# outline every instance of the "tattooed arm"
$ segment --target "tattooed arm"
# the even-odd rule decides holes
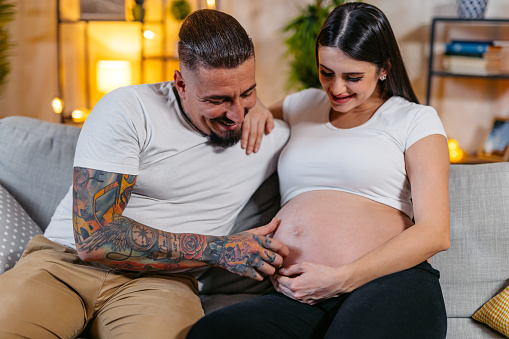
[[[263,279],[263,274],[272,274],[282,265],[283,259],[288,253],[288,249],[282,242],[266,237],[277,228],[277,220],[253,230],[228,236],[210,236],[188,233],[172,233],[159,230],[121,215],[127,205],[137,176],[127,175],[77,167],[74,170],[73,197],[73,220],[75,241],[80,258],[86,261],[101,262],[114,267],[136,271],[147,270],[174,270],[208,265],[222,267],[232,272],[258,280]]]

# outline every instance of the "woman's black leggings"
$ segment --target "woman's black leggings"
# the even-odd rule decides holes
[[[298,302],[278,293],[267,295],[217,310],[207,315],[195,324],[188,335],[188,339],[221,338],[263,339],[332,338],[361,339],[376,338],[386,339],[409,338],[437,339],[446,337],[447,323],[445,306],[439,280],[439,272],[428,263],[424,262],[410,269],[385,276],[370,282],[350,293],[324,301],[312,306]]]

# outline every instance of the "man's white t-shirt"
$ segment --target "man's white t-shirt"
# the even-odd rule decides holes
[[[210,144],[207,137],[200,132],[182,115],[173,87],[173,82],[129,86],[112,91],[101,99],[85,122],[77,144],[74,166],[125,174],[136,175],[137,179],[128,204],[122,215],[149,226],[174,233],[195,233],[211,235],[225,235],[230,233],[238,214],[262,182],[275,171],[279,154],[289,137],[289,129],[285,123],[277,120],[275,129],[264,137],[259,152],[249,155],[240,147],[240,143],[228,148],[217,147]],[[57,209],[45,233],[47,238],[75,249],[72,219],[72,187]]]

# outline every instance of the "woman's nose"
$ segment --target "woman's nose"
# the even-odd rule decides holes
[[[346,86],[345,82],[341,79],[336,78],[333,83],[331,89],[331,93],[337,96],[338,95],[345,92],[346,90]]]

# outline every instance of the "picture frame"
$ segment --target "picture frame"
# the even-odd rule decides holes
[[[80,0],[80,16],[81,20],[124,21],[125,19],[125,0]]]
[[[494,117],[489,130],[478,150],[477,158],[493,161],[509,161],[509,118],[501,117]]]

